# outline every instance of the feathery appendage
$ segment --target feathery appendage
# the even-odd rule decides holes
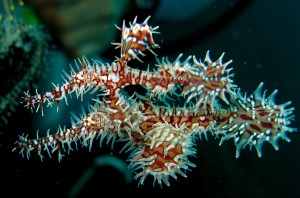
[[[262,92],[263,83],[261,83],[251,96],[241,94],[240,90],[237,90],[230,100],[230,109],[216,128],[219,128],[218,134],[222,134],[220,145],[227,139],[233,138],[236,146],[236,157],[239,157],[241,149],[249,145],[251,150],[252,145],[256,148],[259,158],[262,154],[262,146],[265,141],[270,142],[273,146],[275,150],[279,150],[278,141],[281,138],[289,142],[290,140],[285,133],[290,132],[294,132],[298,130],[289,126],[294,119],[294,115],[292,115],[294,108],[288,107],[292,102],[288,102],[280,105],[275,104],[275,97],[277,90],[273,91],[267,98],[266,91]]]

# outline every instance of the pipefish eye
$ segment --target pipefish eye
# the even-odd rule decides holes
[[[135,24],[135,25],[132,31],[134,35],[135,34],[140,30],[140,25],[139,24]]]

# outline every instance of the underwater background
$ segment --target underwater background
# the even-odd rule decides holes
[[[158,193],[166,195],[193,194],[203,197],[300,197],[300,133],[290,133],[291,143],[279,140],[280,150],[276,151],[268,144],[264,144],[262,158],[258,157],[255,150],[244,149],[239,158],[235,159],[235,147],[233,141],[227,141],[220,147],[218,139],[209,135],[208,140],[203,139],[196,144],[197,156],[189,159],[198,167],[186,172],[187,178],[170,179],[171,187],[152,185],[151,175],[144,184],[138,187],[130,172],[126,170],[128,153],[119,153],[125,143],[116,143],[112,150],[110,145],[103,145],[100,149],[98,142],[94,142],[90,153],[87,148],[80,148],[65,156],[60,163],[54,156],[51,160],[47,155],[41,163],[39,156],[33,153],[29,161],[12,150],[19,134],[27,133],[34,138],[39,128],[42,136],[50,128],[55,131],[58,125],[67,125],[70,121],[71,112],[79,113],[82,106],[87,106],[92,96],[85,96],[84,101],[70,100],[67,107],[63,101],[58,114],[55,107],[45,109],[43,118],[40,112],[32,113],[21,104],[23,93],[29,89],[33,92],[36,87],[40,92],[52,88],[52,84],[62,83],[61,79],[62,69],[69,72],[69,63],[73,63],[76,55],[69,53],[51,26],[47,27],[47,21],[39,20],[39,15],[31,16],[39,7],[32,6],[34,1],[24,2],[25,6],[19,6],[15,1],[16,10],[11,13],[15,16],[11,22],[4,22],[7,14],[3,3],[2,11],[0,76],[1,115],[0,136],[1,168],[1,194],[9,194],[13,196],[51,197],[55,196],[66,197],[99,197],[103,195],[114,195],[153,194]],[[149,24],[153,26],[159,25],[159,34],[154,35],[155,40],[161,47],[155,51],[159,57],[167,56],[173,61],[182,52],[186,57],[191,54],[203,59],[208,49],[212,59],[215,60],[225,51],[224,61],[233,59],[231,66],[235,75],[233,80],[244,92],[251,93],[256,89],[260,82],[264,82],[269,94],[275,89],[279,90],[275,101],[280,104],[290,100],[295,108],[293,127],[299,128],[300,89],[298,80],[300,72],[299,66],[300,44],[300,1],[295,0],[281,1],[238,0],[167,1],[144,1],[145,5],[115,18],[115,22],[107,25],[113,28],[116,23],[120,28],[123,19],[129,22],[136,16],[142,21],[150,14]],[[22,29],[27,35],[15,34],[14,39],[20,42],[14,48],[24,50],[10,53],[6,31],[13,26],[18,17],[24,17],[28,23],[45,25],[45,29]],[[82,54],[99,59],[106,63],[111,61],[120,54],[109,42],[119,41],[121,35],[110,35],[104,43],[106,47],[98,53]],[[155,64],[156,60],[152,54],[142,58],[149,64]],[[10,92],[15,84],[22,82],[17,96]],[[113,6],[125,6],[125,1],[118,1]],[[32,75],[26,76],[26,71],[32,69]],[[128,1],[132,4],[143,1]],[[85,14],[90,14],[87,6]],[[148,7],[146,2],[154,3]],[[99,12],[104,11],[100,5]],[[16,97],[19,101],[13,101]]]

